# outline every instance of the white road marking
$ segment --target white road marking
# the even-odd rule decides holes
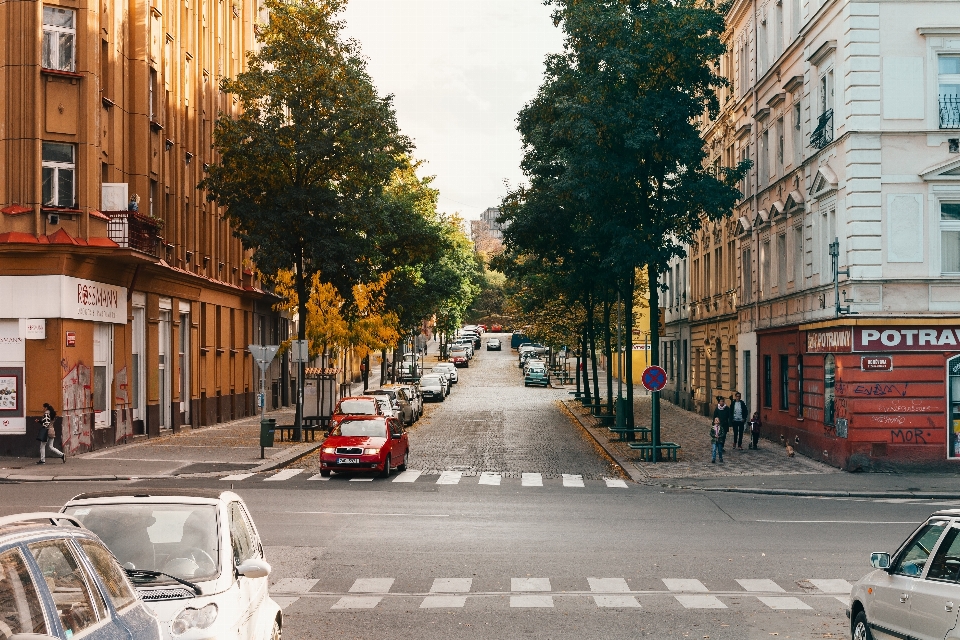
[[[394,478],[392,482],[399,483],[412,483],[416,481],[423,472],[419,470],[406,470]]]
[[[850,594],[852,586],[848,581],[841,579],[809,579],[807,580],[822,592],[830,594]]]
[[[502,477],[499,473],[483,472],[479,479],[479,484],[482,485],[500,486]]]
[[[669,591],[698,592],[708,592],[709,590],[699,580],[693,579],[661,579]]]
[[[584,483],[581,475],[567,474],[562,474],[562,482],[564,487],[584,487]]]
[[[812,608],[802,601],[795,597],[766,597],[758,596],[758,600],[773,609],[784,610],[808,610]]]
[[[320,581],[317,579],[291,578],[284,578],[279,580],[274,584],[269,587],[271,591],[286,593],[297,593],[308,592]]]
[[[305,512],[290,512],[296,515],[336,515],[359,516],[392,517],[422,517],[437,518],[450,517],[450,514],[427,514],[405,513],[386,513],[364,512],[340,512],[318,511],[309,511]]]
[[[285,469],[265,479],[265,481],[282,481],[287,480],[303,472],[303,469]]]
[[[553,608],[554,605],[552,596],[534,595],[523,595],[519,596],[510,596],[510,608]]]
[[[785,592],[785,590],[772,580],[764,579],[735,579],[747,592]]]
[[[435,484],[442,485],[454,485],[459,484],[463,474],[461,471],[443,471]]]
[[[684,608],[691,609],[718,609],[727,608],[725,604],[716,597],[709,595],[679,595],[674,597]]]
[[[593,596],[595,602],[598,607],[607,608],[640,608],[640,604],[635,597],[629,596]]]
[[[420,605],[420,608],[461,608],[465,606],[466,596],[439,595],[435,596],[426,596]]]
[[[604,480],[608,488],[627,488],[627,484],[623,479],[611,478],[606,478],[605,476]]]
[[[350,593],[388,593],[394,581],[394,578],[358,578],[354,583],[349,590]]]
[[[273,601],[275,601],[279,607],[283,610],[299,600],[299,597],[280,597],[272,596]]]
[[[552,591],[549,578],[511,578],[511,591]]]
[[[373,481],[373,477],[353,477],[349,479],[352,482],[371,482]]]
[[[588,578],[588,582],[590,586],[591,591],[605,593],[627,593],[631,591],[625,579],[621,578]]]
[[[432,593],[465,593],[470,591],[472,584],[472,578],[436,578],[433,582],[430,591]]]
[[[834,596],[834,598],[847,606],[850,606],[851,600],[849,596]]]
[[[378,605],[382,598],[378,596],[344,596],[330,608],[333,609],[370,609],[374,608]]]
[[[318,473],[308,478],[308,481],[328,481],[330,480],[330,476],[328,475],[324,477],[324,476]]]
[[[836,520],[769,520],[762,519],[754,521],[756,522],[786,524],[841,524],[864,525],[879,525],[890,524],[897,525],[916,524],[916,521],[858,521]]]
[[[543,483],[542,474],[538,473],[522,473],[521,482],[521,486],[538,486],[542,487]]]
[[[221,478],[222,481],[240,481],[255,475],[254,473],[244,473],[240,474],[236,474],[227,476]]]

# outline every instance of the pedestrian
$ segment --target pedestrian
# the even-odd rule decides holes
[[[722,428],[720,423],[720,419],[717,416],[713,421],[710,431],[712,450],[712,458],[711,463],[715,464],[717,462],[717,458],[719,455],[720,462],[723,463],[723,453],[721,437],[722,433]]]
[[[730,407],[725,402],[723,396],[717,396],[717,406],[713,414],[715,420],[719,419],[720,427],[720,449],[722,454],[725,446],[725,441],[730,428]]]
[[[44,413],[41,419],[41,426],[36,439],[41,442],[40,449],[40,459],[36,464],[45,464],[45,454],[48,447],[52,453],[59,456],[65,464],[65,454],[54,447],[54,440],[56,436],[54,427],[54,423],[56,416],[56,412],[50,404],[43,403]]]
[[[735,392],[730,406],[731,410],[731,421],[733,429],[734,439],[734,446],[742,451],[742,441],[744,433],[744,427],[749,415],[748,408],[739,392]]]
[[[759,414],[759,412],[754,412],[753,416],[749,424],[752,442],[750,448],[757,450],[758,448],[758,442],[762,425]]]

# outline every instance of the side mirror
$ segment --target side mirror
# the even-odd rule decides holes
[[[890,556],[888,553],[880,552],[871,553],[870,563],[873,568],[887,570],[890,566]]]
[[[392,439],[396,440],[400,440],[401,438],[401,434],[397,433],[392,433],[391,436]]]
[[[260,578],[267,577],[271,571],[271,566],[264,560],[253,558],[245,561],[236,567],[237,573],[244,577],[253,578]]]

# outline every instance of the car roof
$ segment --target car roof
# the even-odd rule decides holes
[[[206,489],[172,489],[139,487],[134,489],[123,489],[107,491],[80,493],[66,503],[68,504],[79,501],[95,501],[105,503],[115,502],[117,498],[134,498],[141,500],[158,502],[187,498],[190,502],[213,503],[222,500],[240,499],[236,494],[228,490]]]
[[[338,401],[341,402],[348,400],[376,400],[370,395],[363,395],[359,396],[347,396],[343,397]]]
[[[380,415],[371,415],[359,414],[355,415],[349,414],[346,419],[342,420],[340,424],[347,422],[356,421],[366,421],[383,420],[392,419],[392,416]]]
[[[931,517],[937,516],[946,517],[960,518],[960,509],[947,509],[943,510],[940,510],[934,513]]]

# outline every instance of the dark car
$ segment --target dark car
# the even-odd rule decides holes
[[[328,477],[332,471],[342,472],[377,471],[381,477],[388,477],[393,469],[406,471],[409,454],[408,438],[401,422],[395,418],[383,416],[353,416],[344,419],[330,433],[321,446],[321,476]]]
[[[374,396],[384,396],[388,397],[392,408],[396,412],[396,416],[407,426],[412,425],[416,419],[416,411],[411,403],[402,389],[390,388],[392,389],[379,389],[368,393]]]
[[[469,360],[468,353],[465,347],[459,346],[451,346],[448,352],[449,361],[458,367],[469,367]]]

